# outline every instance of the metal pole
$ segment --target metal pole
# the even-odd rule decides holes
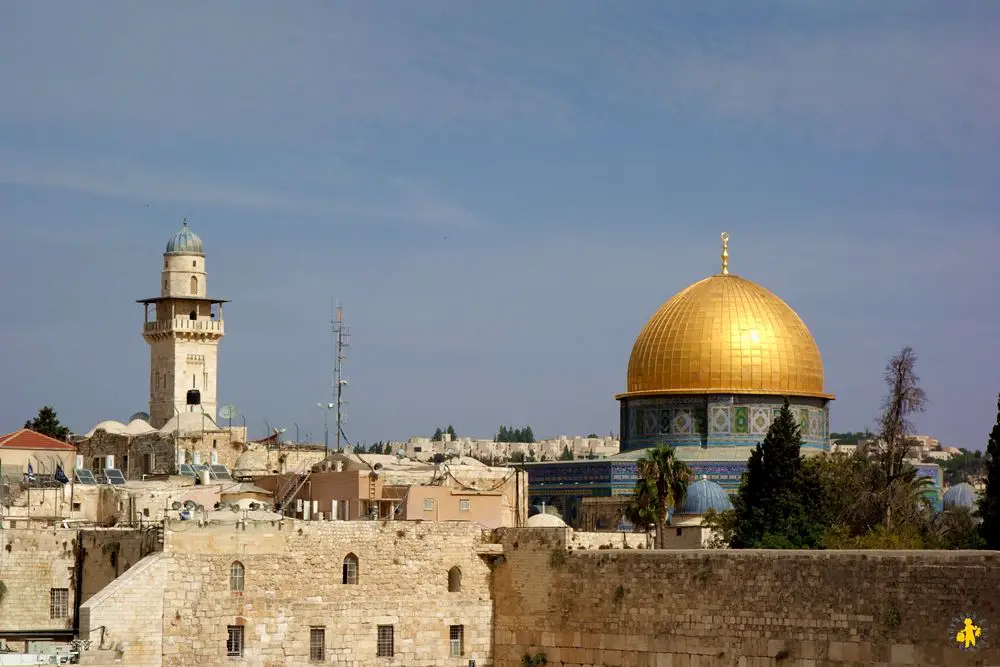
[[[328,409],[324,408],[324,439],[325,455],[327,459],[329,456],[329,449],[328,416],[329,412]]]

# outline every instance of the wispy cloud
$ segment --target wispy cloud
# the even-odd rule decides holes
[[[24,156],[10,158],[0,155],[0,184],[54,189],[100,197],[144,203],[167,202],[194,208],[204,206],[285,214],[289,216],[335,218],[344,221],[357,220],[446,229],[482,227],[485,221],[455,199],[436,190],[427,183],[407,178],[379,177],[363,189],[383,193],[376,199],[365,199],[351,184],[323,183],[324,196],[298,190],[261,187],[220,179],[219,172],[203,173],[193,168],[181,169],[158,168],[123,159],[93,159],[83,162],[80,158],[66,155],[47,158]],[[313,182],[313,190],[320,188]]]

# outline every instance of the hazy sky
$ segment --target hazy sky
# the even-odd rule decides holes
[[[220,402],[238,405],[256,437],[271,423],[322,441],[322,400],[329,400],[332,359],[330,298],[341,299],[354,335],[347,357],[350,440],[400,439],[452,423],[460,435],[490,437],[501,423],[530,424],[538,437],[618,430],[617,405],[633,340],[660,303],[685,286],[718,270],[719,232],[731,233],[731,269],[777,293],[802,315],[823,350],[835,430],[870,427],[879,409],[884,363],[904,345],[913,345],[930,403],[918,426],[949,444],[981,448],[995,419],[1000,371],[1000,2],[840,1],[619,3],[572,0],[468,2],[46,2],[0,2],[0,237],[4,250],[0,431],[14,430],[48,402],[76,432],[147,409],[149,357],[140,333],[143,308],[133,300],[157,295],[161,254],[184,216],[206,243],[210,294],[229,299],[220,366]]]

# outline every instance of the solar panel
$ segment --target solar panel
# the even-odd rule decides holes
[[[210,474],[213,479],[224,481],[232,481],[232,477],[224,465],[218,464],[214,464],[210,466]]]
[[[179,474],[184,476],[188,476],[195,477],[196,473],[194,469],[190,464],[184,463],[179,465]]]
[[[89,469],[79,468],[74,468],[74,474],[77,482],[83,485],[96,485],[97,482],[93,474]]]
[[[192,469],[199,475],[202,471],[209,470],[209,466],[202,464],[194,464],[196,465],[192,465]]]
[[[127,482],[120,470],[111,468],[109,468],[104,470],[105,476],[109,484],[116,485],[123,485]]]

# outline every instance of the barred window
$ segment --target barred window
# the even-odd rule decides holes
[[[345,557],[343,564],[343,569],[342,584],[358,584],[358,559],[352,552]]]
[[[244,630],[243,626],[227,626],[228,633],[227,644],[227,657],[243,657],[244,649]]]
[[[471,506],[471,500],[467,499],[460,499],[459,504],[459,511],[469,511]]]
[[[310,630],[310,660],[316,662],[321,662],[325,660],[325,628],[321,627],[312,627]]]
[[[453,657],[460,657],[464,655],[464,625],[452,625],[450,628],[450,655]]]
[[[394,657],[394,626],[390,625],[379,625],[377,628],[377,657]]]
[[[431,498],[426,498],[423,502],[423,509],[426,511],[432,511],[434,508],[434,500]]]
[[[69,617],[69,588],[52,588],[50,591],[50,619],[63,619]]]
[[[245,569],[242,563],[235,561],[231,564],[230,579],[230,588],[233,593],[242,593],[244,589]]]

